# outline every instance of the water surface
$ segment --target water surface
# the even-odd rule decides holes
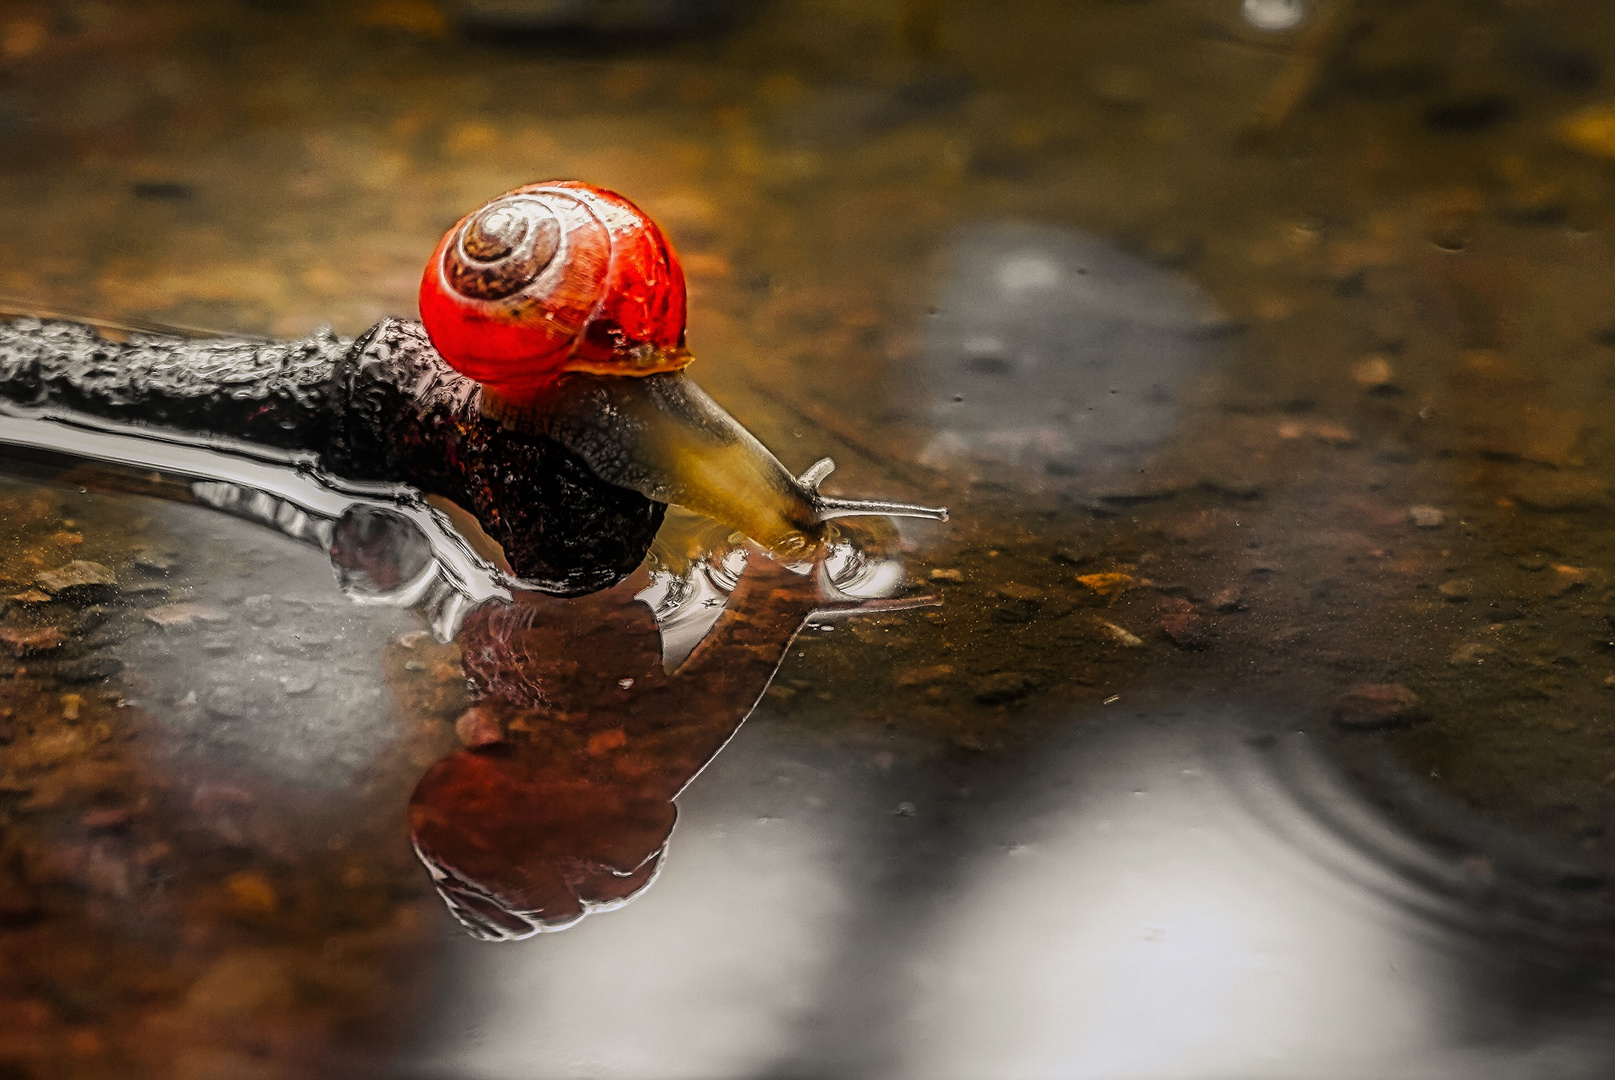
[[[587,644],[579,612],[476,605],[506,587],[464,549],[456,572],[423,576],[452,540],[425,511],[399,523],[369,502],[155,460],[132,470],[11,445],[4,464],[0,708],[0,1062],[18,1076],[1563,1076],[1607,1076],[1614,753],[1610,397],[1615,25],[1596,4],[1165,1],[1019,5],[778,3],[680,35],[573,29],[458,32],[451,4],[17,4],[0,13],[0,287],[21,306],[255,334],[359,333],[383,315],[412,316],[420,264],[446,226],[497,191],[548,176],[577,176],[627,192],[666,227],[690,274],[692,373],[795,469],[834,454],[832,490],[950,505],[952,522],[904,528],[877,594],[941,604],[824,620],[790,589],[739,594],[726,536],[673,534]],[[598,911],[560,933],[538,933],[537,876],[483,883],[484,942],[465,934],[417,855],[411,797],[428,771],[514,741],[534,792],[573,783],[591,837]],[[722,631],[722,611],[769,614],[768,659],[716,664],[712,682],[677,691],[679,654]],[[622,678],[651,678],[696,739],[648,746],[656,717],[612,718]],[[564,689],[580,722],[554,720],[532,686]]]

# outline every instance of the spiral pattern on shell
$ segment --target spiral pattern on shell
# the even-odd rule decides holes
[[[573,180],[530,185],[511,191],[466,216],[444,235],[426,268],[419,297],[422,320],[436,349],[453,368],[495,390],[512,395],[533,394],[567,371],[636,375],[681,369],[691,360],[684,347],[686,292],[682,268],[661,230],[632,203],[613,192]]]

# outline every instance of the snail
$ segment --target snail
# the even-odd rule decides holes
[[[352,341],[321,332],[299,341],[263,341],[33,315],[0,301],[0,420],[41,421],[61,435],[45,440],[74,453],[79,430],[104,429],[234,456],[292,463],[341,485],[405,485],[464,510],[499,551],[520,585],[565,597],[608,588],[631,573],[647,553],[669,503],[677,503],[750,536],[778,556],[807,559],[823,553],[835,538],[830,519],[853,515],[946,517],[946,511],[902,504],[829,498],[817,489],[834,465],[825,458],[797,477],[684,374],[686,301],[682,270],[662,231],[626,199],[585,183],[561,182],[519,188],[469,215],[446,234],[425,270],[419,296],[423,324],[387,317]],[[32,429],[15,431],[15,441],[32,446],[45,437]]]
[[[435,349],[450,367],[482,385],[481,412],[513,430],[552,439],[583,459],[599,477],[660,503],[675,503],[728,524],[781,557],[808,557],[823,547],[833,518],[860,515],[912,516],[946,520],[946,511],[900,503],[832,498],[817,489],[835,465],[825,458],[798,477],[683,373],[694,357],[686,345],[686,291],[682,268],[667,238],[651,219],[621,195],[579,181],[528,184],[498,197],[464,217],[445,234],[424,270],[419,296],[421,319]]]

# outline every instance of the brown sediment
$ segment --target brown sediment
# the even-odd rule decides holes
[[[244,612],[238,605],[187,625],[149,618],[175,602],[176,577],[199,558],[156,524],[141,502],[83,494],[80,487],[6,484],[0,492],[0,576],[13,591],[0,616],[6,634],[25,643],[50,635],[56,646],[0,659],[0,991],[6,1020],[0,1034],[0,1060],[21,1075],[77,1077],[172,1076],[208,1069],[241,1075],[273,1045],[279,1069],[317,1069],[341,1046],[390,1042],[400,960],[425,945],[435,900],[412,885],[418,872],[395,828],[407,785],[343,823],[353,848],[329,834],[313,841],[262,779],[215,769],[177,769],[163,749],[165,722],[131,700],[151,697],[150,670],[124,664],[132,645],[150,634],[173,635],[166,647],[182,653],[196,649],[207,628],[241,624]],[[452,716],[464,701],[457,663],[446,702],[406,692],[410,708]],[[243,843],[263,845],[250,868],[238,858]],[[22,586],[56,574],[56,593]],[[165,701],[148,703],[161,713],[196,707]]]
[[[1351,26],[1291,80],[1285,46],[1205,23],[1237,20],[1240,5],[1089,4],[1078,21],[1065,3],[939,8],[923,26],[777,4],[725,41],[571,62],[363,30],[342,3],[303,13],[200,4],[162,10],[103,4],[104,23],[16,36],[1,97],[4,231],[0,289],[73,309],[298,337],[328,318],[346,335],[410,308],[423,254],[470,200],[543,171],[599,178],[639,197],[684,253],[703,381],[792,463],[854,445],[847,484],[953,503],[948,531],[914,538],[916,570],[948,599],[939,611],[863,621],[797,639],[764,701],[782,740],[929,769],[1028,751],[1106,707],[1230,699],[1293,717],[1362,769],[1387,759],[1490,820],[1596,865],[1614,859],[1612,588],[1613,538],[1609,283],[1615,183],[1597,136],[1613,56],[1598,4],[1479,5],[1353,4]],[[1194,280],[1226,315],[1215,359],[1181,397],[1188,417],[1147,475],[1009,474],[964,466],[946,475],[912,463],[933,422],[908,397],[957,228],[1003,218],[1092,232]],[[117,1031],[143,1009],[183,1000],[188,978],[105,922],[91,935],[139,994],[106,993],[100,1015],[73,1010],[98,977],[81,955],[19,996],[10,1051],[52,1076],[113,1070],[82,1030]],[[1330,719],[1331,704],[1357,686],[1403,686],[1421,705],[1405,725],[1345,731]],[[347,871],[374,872],[366,854],[288,860],[266,875],[278,895],[341,896]],[[266,922],[254,946],[282,938],[288,967],[317,959],[332,924]],[[422,886],[415,912],[439,909],[407,854],[359,891],[365,911],[390,910],[387,887]],[[454,655],[425,644],[387,654],[397,686],[433,685]],[[19,952],[71,943],[91,900],[63,888],[43,908],[70,929],[19,939]],[[1293,102],[1279,156],[1235,152],[1253,115]],[[446,740],[465,706],[410,691],[397,709]],[[224,909],[198,904],[178,924],[200,939],[237,934]],[[5,617],[28,627],[46,621],[30,581],[17,581]],[[176,846],[172,862],[207,883],[210,849]],[[59,693],[24,676],[17,694],[55,718]],[[401,786],[450,749],[422,734]],[[116,546],[85,528],[82,556],[117,569]],[[1103,598],[1076,578],[1125,573],[1137,586]],[[70,562],[51,525],[17,548]],[[67,812],[27,826],[44,859]],[[284,982],[236,959],[221,973],[256,971],[267,1002]],[[4,893],[22,925],[36,901],[22,888]],[[1205,648],[1179,647],[1191,614],[1207,632]]]

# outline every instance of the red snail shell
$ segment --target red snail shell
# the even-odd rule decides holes
[[[574,180],[522,186],[482,206],[447,231],[427,265],[419,296],[422,320],[435,347],[451,367],[493,390],[516,396],[537,392],[567,371],[638,375],[681,369],[692,359],[684,347],[686,294],[682,268],[661,230],[633,204],[616,193]]]

